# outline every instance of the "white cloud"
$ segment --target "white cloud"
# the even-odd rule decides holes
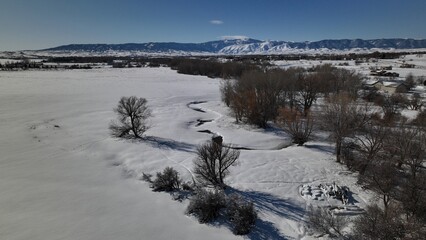
[[[232,35],[228,36],[221,36],[220,39],[225,40],[244,40],[249,39],[249,37],[240,35]]]
[[[220,25],[224,23],[222,20],[211,20],[210,23],[216,25]]]

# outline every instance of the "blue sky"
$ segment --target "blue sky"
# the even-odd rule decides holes
[[[326,39],[362,38],[366,39],[385,38],[426,38],[426,0],[209,0],[48,0],[0,0],[0,51],[7,50],[40,49],[74,43],[90,43],[167,42],[201,42],[217,40],[224,36],[245,36],[262,40],[312,41]]]

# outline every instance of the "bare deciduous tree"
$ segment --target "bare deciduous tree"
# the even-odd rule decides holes
[[[117,138],[130,136],[132,134],[136,138],[140,138],[147,129],[148,129],[147,120],[151,115],[151,111],[147,105],[147,100],[144,98],[140,98],[133,96],[129,97],[122,97],[119,102],[117,107],[113,110],[118,114],[118,122],[112,122],[109,127],[112,136]]]
[[[394,157],[398,167],[401,168],[403,164],[408,163],[406,164],[410,166],[409,162],[412,161],[416,162],[416,157],[418,154],[422,154],[422,147],[424,139],[424,135],[419,127],[408,126],[405,122],[401,122],[395,127],[393,129],[391,133],[387,139],[388,150]],[[417,159],[421,162],[421,156]],[[424,146],[423,151],[425,151]]]
[[[343,69],[341,68],[339,69],[334,69],[333,73],[338,82],[337,83],[337,89],[336,93],[345,92],[353,99],[356,99],[358,96],[358,92],[361,88],[362,84],[362,76],[354,70]]]
[[[396,239],[404,239],[405,231],[404,226],[399,215],[399,210],[391,211],[386,215],[376,204],[371,206],[367,206],[366,213],[356,219],[354,222],[353,230],[354,234],[354,239],[376,240],[377,239],[385,240]]]
[[[312,105],[317,99],[321,89],[319,78],[316,74],[309,74],[311,75],[302,76],[297,83],[298,87],[298,97],[297,99],[299,104],[303,109],[304,115],[307,116],[308,112]]]
[[[300,112],[289,109],[283,108],[279,110],[278,122],[279,126],[287,133],[292,137],[293,143],[297,144],[301,146],[308,141],[310,137],[313,130],[313,119],[309,114],[305,117],[301,116]]]
[[[231,103],[234,93],[234,87],[232,81],[233,80],[227,79],[226,80],[222,80],[221,83],[220,88],[222,101],[226,104],[226,106],[230,107]]]
[[[228,173],[230,167],[236,164],[239,157],[240,151],[234,149],[229,146],[225,146],[214,142],[207,142],[207,143],[200,145],[197,150],[197,157],[194,161],[194,173],[199,181],[205,184],[210,185],[217,186],[215,187],[225,188],[224,179]]]
[[[419,110],[421,109],[423,105],[422,98],[419,93],[414,93],[409,100],[408,98],[406,102],[406,107],[411,110]]]
[[[274,72],[274,71],[265,72],[259,71],[250,71],[242,74],[241,78],[237,83],[236,88],[236,92],[245,103],[241,106],[245,108],[243,112],[248,122],[259,126],[260,127],[266,127],[269,120],[275,120],[278,113],[277,111],[282,100],[282,83]]]
[[[381,161],[383,162],[377,164],[366,171],[364,175],[360,176],[361,180],[367,187],[373,190],[380,195],[384,206],[384,212],[385,216],[388,212],[389,205],[394,198],[396,189],[398,184],[398,178],[400,177],[394,165],[391,163],[385,161]]]
[[[392,123],[396,121],[398,116],[400,116],[400,113],[403,108],[405,108],[405,101],[404,97],[400,94],[394,94],[390,96],[385,95],[383,98],[383,101],[381,105],[382,108],[384,113],[384,121],[387,123]]]
[[[398,200],[402,203],[407,214],[408,219],[414,216],[426,223],[426,207],[425,209],[426,203],[426,172],[421,170],[416,176],[410,175],[408,178],[404,179],[402,185],[401,183],[400,191],[398,196]]]
[[[384,148],[385,137],[389,137],[390,132],[388,128],[382,125],[374,125],[374,123],[367,123],[362,129],[356,137],[357,150],[361,153],[361,159],[359,160],[358,167],[360,174],[364,174],[370,164],[374,162],[377,158],[380,153]]]
[[[351,100],[351,97],[344,93],[339,93],[341,94],[331,96],[328,103],[324,108],[322,116],[323,124],[326,129],[332,132],[332,136],[334,139],[336,147],[336,161],[341,163],[341,157],[342,145],[345,138],[350,136],[356,131],[360,129],[368,122],[370,115],[369,113],[370,109],[369,105],[359,105]]]
[[[409,89],[413,88],[413,86],[414,88],[416,84],[415,79],[412,73],[409,73],[406,77],[404,82]]]

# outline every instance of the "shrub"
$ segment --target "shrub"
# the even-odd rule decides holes
[[[179,173],[171,167],[166,167],[163,171],[163,173],[157,172],[157,178],[153,181],[152,186],[155,192],[156,191],[168,191],[166,192],[173,191],[179,189],[181,183],[181,179],[179,177]]]
[[[198,189],[195,195],[191,198],[186,213],[196,216],[200,223],[207,223],[212,221],[219,216],[219,211],[226,206],[225,196],[223,192],[217,190],[213,192],[202,189]]]
[[[368,240],[383,239],[403,239],[405,234],[404,226],[401,220],[398,215],[398,211],[391,211],[387,214],[376,205],[368,206],[365,214],[357,218],[354,222],[353,230],[354,232],[354,239],[364,239]]]
[[[245,202],[240,196],[235,194],[230,196],[227,203],[227,215],[232,223],[233,225],[233,232],[237,235],[243,235],[248,234],[254,225],[257,218],[257,214],[254,209],[253,203]]]
[[[413,124],[414,124],[418,126],[426,128],[426,109],[425,109],[421,111],[420,111],[417,116],[416,119],[413,120]]]
[[[194,191],[194,187],[193,183],[188,182],[184,182],[183,184],[182,182],[182,190],[191,192]]]
[[[327,234],[333,237],[339,236],[343,236],[342,230],[347,224],[347,219],[343,217],[332,214],[329,210],[325,208],[319,207],[315,209],[311,205],[308,215],[308,222],[310,226],[316,232],[323,234]]]
[[[141,180],[145,181],[149,183],[153,183],[152,178],[152,174],[141,173],[143,174],[142,175]]]
[[[291,136],[293,142],[299,146],[301,146],[309,140],[313,129],[313,119],[307,112],[305,117],[301,115],[301,113],[297,111],[285,108],[281,108],[279,111],[278,123],[283,129],[283,130]]]

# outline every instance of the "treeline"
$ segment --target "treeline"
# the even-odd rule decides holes
[[[72,57],[52,57],[45,60],[42,62],[63,63],[102,63],[110,65],[113,65],[114,61],[128,62],[132,62],[137,63],[141,65],[148,65],[150,62],[154,65],[164,65],[169,66],[173,58],[161,58],[139,57],[126,57],[104,56],[81,57]]]
[[[354,223],[354,233],[357,239],[420,239],[426,235],[426,171],[425,167],[426,157],[426,130],[425,111],[422,111],[416,120],[410,122],[405,119],[395,119],[385,121],[381,118],[374,115],[365,114],[363,118],[356,123],[357,127],[350,131],[342,140],[341,160],[350,170],[359,172],[358,183],[364,187],[375,192],[378,200],[378,204],[372,204],[367,207],[365,214],[357,218]],[[365,109],[361,112],[367,113],[372,110]]]
[[[229,80],[223,80],[221,88],[222,101],[231,109],[237,122],[245,122],[256,125],[260,127],[266,127],[269,121],[275,121],[279,114],[280,109],[288,108],[292,111],[300,111],[304,116],[308,116],[312,106],[320,96],[325,96],[343,91],[348,93],[355,99],[361,86],[362,77],[353,71],[335,68],[328,64],[318,66],[311,69],[298,68],[280,69],[254,69],[243,72],[240,78]]]
[[[410,121],[400,115],[400,111],[408,102],[401,95],[383,96],[374,100],[380,108],[365,100],[371,92],[362,90],[361,85],[362,76],[350,70],[334,68],[330,65],[322,65],[309,69],[298,68],[280,69],[256,69],[243,72],[240,78],[223,80],[221,88],[222,101],[229,107],[237,121],[256,125],[260,127],[267,127],[268,122],[273,121],[291,136],[295,144],[302,145],[308,141],[312,132],[319,129],[329,132],[335,146],[337,162],[344,164],[348,169],[359,173],[359,183],[365,188],[372,190],[377,196],[380,207],[376,204],[368,206],[365,214],[353,221],[353,236],[357,239],[418,239],[426,234],[426,150],[426,111],[418,104],[419,99],[415,97],[411,98],[410,108],[419,110],[418,117]],[[329,224],[339,222],[339,216],[327,216],[331,220],[323,224]],[[311,109],[320,96],[324,103],[317,106],[316,112]],[[320,227],[324,230],[336,227],[330,225]]]
[[[426,51],[406,52],[382,52],[377,51],[370,53],[359,53],[337,54],[290,54],[268,55],[252,55],[230,56],[225,56],[226,59],[236,61],[253,61],[290,60],[346,60],[369,59],[396,59],[400,57],[405,55],[409,55],[413,54],[418,55],[426,54]]]
[[[90,56],[80,57],[76,56],[68,57],[51,57],[46,60],[46,62],[62,63],[105,63],[110,64],[115,60],[120,60],[130,62],[136,62],[143,65],[149,63],[156,63],[160,65],[172,66],[170,64],[174,65],[178,62],[189,60],[190,61],[210,61],[218,63],[216,59],[224,59],[228,62],[248,63],[252,63],[259,65],[269,61],[284,60],[348,60],[371,59],[395,59],[405,55],[414,54],[421,55],[426,53],[425,51],[409,52],[381,52],[377,51],[372,53],[359,53],[337,54],[292,54],[270,55],[255,55],[223,56],[203,56],[181,57],[167,57],[131,56]]]
[[[52,66],[47,66],[40,62],[34,62],[26,59],[20,61],[10,62],[8,61],[3,64],[0,63],[0,69],[4,71],[17,70],[37,69],[45,69],[52,68]]]
[[[234,78],[240,78],[244,72],[252,70],[259,69],[259,67],[253,63],[243,62],[236,62],[230,61],[224,62],[220,62],[215,59],[209,59],[205,60],[201,59],[173,59],[170,64],[170,67],[175,70],[179,73],[184,74],[197,75],[201,75],[216,78],[221,78],[225,79]]]
[[[46,70],[59,69],[92,69],[92,67],[90,64],[86,64],[82,65],[83,64],[63,65],[47,65],[42,62],[37,62],[26,60],[21,60],[23,61],[11,62],[7,62],[3,64],[0,63],[0,69],[3,71],[27,70],[32,69],[42,69]]]

